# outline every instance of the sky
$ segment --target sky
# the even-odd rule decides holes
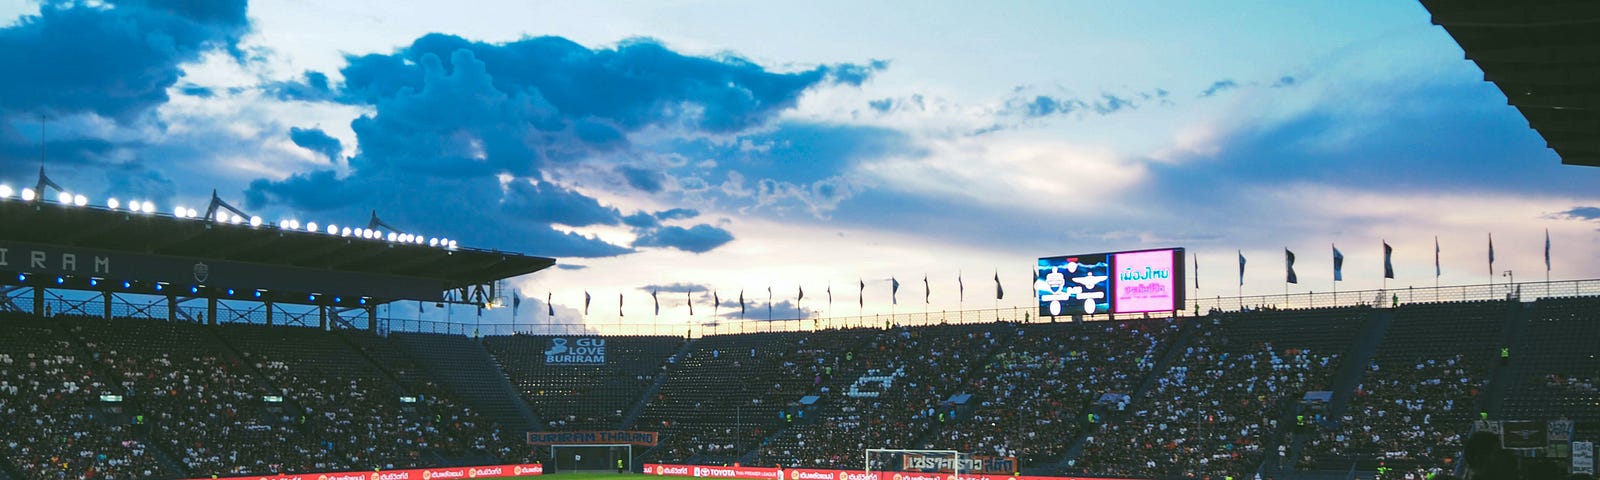
[[[109,198],[150,200],[162,211],[203,207],[211,192],[272,224],[281,219],[362,226],[373,211],[400,230],[455,239],[463,246],[556,257],[558,267],[508,282],[525,299],[518,322],[582,322],[584,291],[595,299],[588,320],[595,323],[706,324],[714,293],[726,317],[743,290],[752,318],[765,318],[769,287],[776,318],[1022,306],[1032,302],[1024,274],[1039,256],[1183,246],[1197,260],[1200,297],[1332,290],[1332,248],[1346,256],[1341,292],[1382,287],[1382,244],[1394,247],[1395,286],[1458,285],[1544,278],[1544,232],[1551,236],[1553,280],[1598,278],[1599,169],[1565,166],[1418,3],[1385,1],[1231,2],[739,2],[712,0],[560,2],[315,1],[0,0],[0,184],[31,184],[41,162],[55,181],[100,203]],[[1284,284],[1284,249],[1297,253],[1298,285]],[[1485,260],[1491,233],[1497,253],[1492,271]],[[897,305],[890,302],[890,278],[902,283]],[[1250,260],[1242,284],[1236,266],[1241,254]],[[663,311],[654,314],[650,291],[659,291]],[[1433,276],[1435,237],[1443,273]],[[993,299],[995,275],[1008,293]],[[558,318],[542,316],[549,298]]]

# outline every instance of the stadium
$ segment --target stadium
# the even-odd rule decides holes
[[[810,301],[828,303],[828,315],[802,308],[807,288],[798,287],[790,312],[775,313],[770,285],[763,317],[747,311],[746,291],[647,291],[655,314],[644,323],[624,323],[624,294],[598,301],[584,288],[580,310],[526,297],[512,284],[555,272],[563,258],[476,246],[385,221],[374,210],[362,225],[265,218],[213,191],[203,210],[133,198],[90,198],[50,174],[73,165],[45,158],[37,170],[0,175],[26,183],[0,183],[0,480],[121,479],[395,480],[465,478],[611,479],[632,475],[769,480],[1513,479],[1593,479],[1600,417],[1600,279],[1550,280],[1550,236],[1544,235],[1545,280],[1497,282],[1493,238],[1488,241],[1489,282],[1387,288],[1394,271],[1385,239],[1383,288],[1298,293],[1295,254],[1285,247],[1285,294],[1244,294],[1246,254],[1238,252],[1238,294],[1199,293],[1200,257],[1185,245],[1128,242],[1108,251],[1039,252],[1025,281],[1020,268],[957,279],[962,308],[931,310],[929,281],[887,279],[888,313],[867,313],[867,284],[812,286]],[[1600,9],[1589,6],[1427,0],[1423,5],[1571,170],[1600,167],[1595,29]],[[681,295],[689,321],[662,322],[663,297]],[[1342,281],[1344,255],[1332,247],[1333,280]]]

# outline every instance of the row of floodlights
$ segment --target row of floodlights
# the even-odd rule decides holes
[[[421,235],[379,231],[373,229],[344,227],[328,224],[320,228],[317,222],[307,222],[303,224],[297,220],[279,220],[278,227],[282,230],[302,230],[309,232],[371,240],[383,240],[393,243],[402,243],[449,249],[457,249],[457,242],[448,238],[426,237]],[[106,206],[109,210],[148,214],[156,212],[154,202],[135,200],[124,203],[115,198],[107,199]],[[260,216],[245,217],[226,211],[217,211],[214,221],[221,223],[259,227],[265,223]],[[9,200],[15,195],[23,201],[35,201],[40,195],[31,188],[24,188],[19,192],[8,185],[0,184],[0,200]],[[80,207],[88,206],[88,199],[84,195],[60,192],[57,199],[59,204]],[[172,213],[175,218],[191,219],[200,218],[200,211],[178,205]]]
[[[263,299],[269,297],[269,291],[265,289],[248,290],[244,289],[209,287],[205,285],[189,285],[186,289],[190,294],[198,295],[203,292],[219,294],[226,298]],[[345,304],[348,299],[353,305],[365,306],[369,304],[371,298],[366,296],[348,298],[336,295],[331,296],[315,293],[310,293],[303,296],[305,303],[329,303],[337,305]],[[173,285],[167,282],[158,282],[150,283],[125,280],[120,282],[121,290],[145,290],[161,293],[186,290],[184,287]],[[83,284],[93,288],[114,288],[117,282],[112,282],[111,286],[101,286],[108,281],[99,277],[72,277],[59,275],[53,277],[53,283],[58,286],[66,286],[70,281],[76,286]],[[27,285],[42,281],[49,284],[50,277],[41,277],[28,273],[17,273],[15,279],[18,284]]]

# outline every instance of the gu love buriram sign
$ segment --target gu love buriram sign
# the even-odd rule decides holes
[[[341,472],[235,477],[227,477],[218,480],[436,480],[501,478],[542,475],[544,470],[541,464],[509,464],[503,465],[437,468],[379,471]],[[193,480],[209,480],[207,479],[189,479]]]

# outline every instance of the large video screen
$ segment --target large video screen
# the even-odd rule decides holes
[[[1183,308],[1185,298],[1184,249],[1153,250],[1073,255],[1040,258],[1035,268],[1035,287],[1040,304],[1040,316],[1048,316],[1168,312]]]

